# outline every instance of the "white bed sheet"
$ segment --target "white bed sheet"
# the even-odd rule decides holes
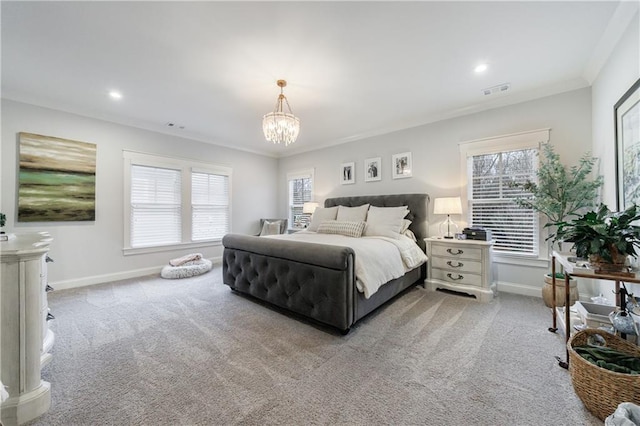
[[[265,238],[272,238],[348,247],[352,248],[355,253],[356,286],[364,295],[367,299],[372,295],[385,283],[402,275],[427,261],[427,256],[414,241],[401,234],[399,239],[380,237],[366,237],[356,238],[332,234],[320,234],[309,231],[302,231],[290,234],[266,236]]]

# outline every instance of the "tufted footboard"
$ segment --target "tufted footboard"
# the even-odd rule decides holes
[[[368,299],[357,290],[355,280],[355,254],[351,248],[232,234],[223,237],[223,281],[233,289],[345,332],[358,321],[410,287],[423,282],[427,268],[423,265],[384,285]],[[340,205],[356,207],[367,203],[378,207],[408,206],[410,213],[406,218],[412,221],[409,228],[416,236],[418,245],[424,250],[424,240],[427,229],[427,204],[430,197],[426,194],[393,194],[331,198],[325,199],[325,207]]]
[[[354,264],[354,253],[352,248],[264,238],[244,235],[228,234],[223,238],[223,282],[235,290],[328,325],[347,331],[355,321],[355,313],[354,298],[356,294]]]

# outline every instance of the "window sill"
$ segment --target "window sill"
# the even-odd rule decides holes
[[[221,240],[210,240],[206,241],[183,243],[160,246],[146,247],[135,248],[127,247],[123,248],[123,255],[126,256],[132,255],[145,254],[178,250],[188,248],[198,248],[205,247],[218,246],[222,245]]]

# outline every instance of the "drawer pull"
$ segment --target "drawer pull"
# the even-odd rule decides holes
[[[450,273],[448,273],[447,276],[449,278],[452,280],[461,280],[465,277],[461,276],[463,275],[457,274],[457,277],[452,277],[454,276]]]
[[[464,253],[464,251],[457,248],[455,253],[451,248],[448,248],[446,251],[451,254],[454,255],[459,255]]]
[[[449,265],[450,267],[457,268],[462,267],[465,265],[461,262],[457,262],[457,265],[455,265],[451,262],[453,261],[447,261],[447,265]]]

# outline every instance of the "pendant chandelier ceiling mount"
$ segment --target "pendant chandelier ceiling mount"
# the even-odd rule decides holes
[[[287,84],[285,80],[278,80],[277,84],[280,88],[280,94],[278,97],[274,111],[264,115],[263,120],[263,130],[266,140],[275,144],[285,143],[285,146],[295,142],[298,136],[300,128],[300,119],[294,115],[287,99],[282,90]],[[289,112],[285,112],[283,108],[285,103]]]

